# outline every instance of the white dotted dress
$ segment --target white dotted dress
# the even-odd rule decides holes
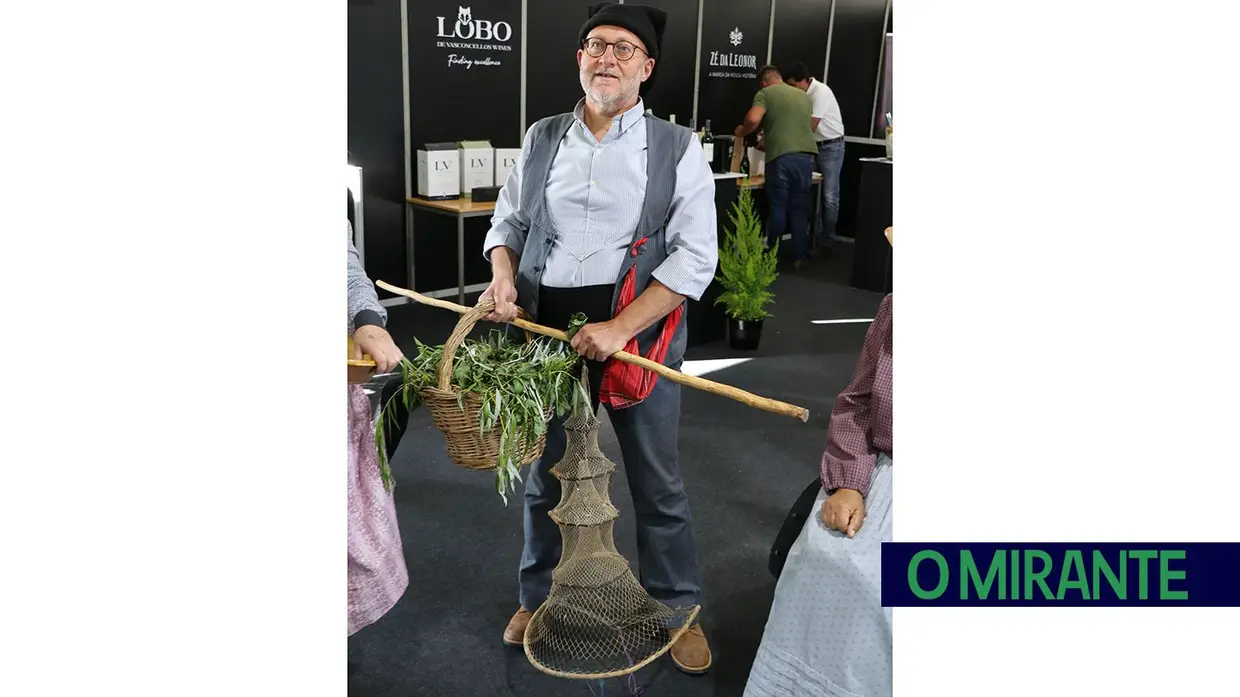
[[[779,580],[764,635],[744,693],[745,697],[884,697],[892,695],[892,656],[891,609],[880,606],[880,544],[891,540],[892,460],[886,454],[879,455],[865,502],[867,512],[861,529],[853,540],[823,525],[820,513],[827,492],[820,490],[813,512],[790,551]]]

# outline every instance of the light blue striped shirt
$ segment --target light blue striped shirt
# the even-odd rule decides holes
[[[642,212],[647,180],[647,134],[643,102],[614,119],[602,142],[597,141],[583,120],[583,99],[574,110],[576,119],[562,141],[545,184],[547,212],[557,231],[540,283],[563,288],[616,283]],[[714,178],[695,138],[678,158],[677,182],[667,229],[668,258],[652,274],[672,291],[698,301],[712,279],[716,268],[718,252]],[[521,254],[530,222],[528,213],[521,209],[522,167],[532,145],[531,130],[527,132],[521,156],[500,193],[484,247],[484,254],[489,260],[491,250],[502,244]],[[513,226],[498,226],[507,219]],[[655,153],[659,156],[676,156],[672,153]]]

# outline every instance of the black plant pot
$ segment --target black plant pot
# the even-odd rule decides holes
[[[756,350],[760,342],[763,320],[740,320],[729,316],[728,339],[730,348],[736,350]]]

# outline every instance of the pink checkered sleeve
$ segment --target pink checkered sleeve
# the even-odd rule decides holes
[[[821,464],[821,474],[824,487],[829,490],[841,488],[853,489],[865,496],[868,492],[871,477],[879,451],[891,452],[891,339],[892,329],[891,294],[882,302],[867,335],[850,384],[839,394],[830,419],[827,442]]]

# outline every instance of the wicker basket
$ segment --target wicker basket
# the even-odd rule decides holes
[[[479,411],[482,403],[480,397],[468,392],[463,399],[463,409],[458,401],[459,393],[450,385],[456,350],[472,330],[476,322],[495,309],[491,301],[483,301],[462,316],[455,329],[444,345],[443,356],[437,370],[437,387],[424,388],[420,393],[424,404],[429,407],[435,425],[444,435],[449,456],[455,464],[472,470],[491,471],[496,469],[499,454],[500,430],[499,424],[484,436],[480,431]],[[532,442],[518,443],[516,452],[520,453],[518,468],[528,465],[541,456],[545,443],[545,433]],[[548,410],[544,417],[549,420],[552,413]]]

